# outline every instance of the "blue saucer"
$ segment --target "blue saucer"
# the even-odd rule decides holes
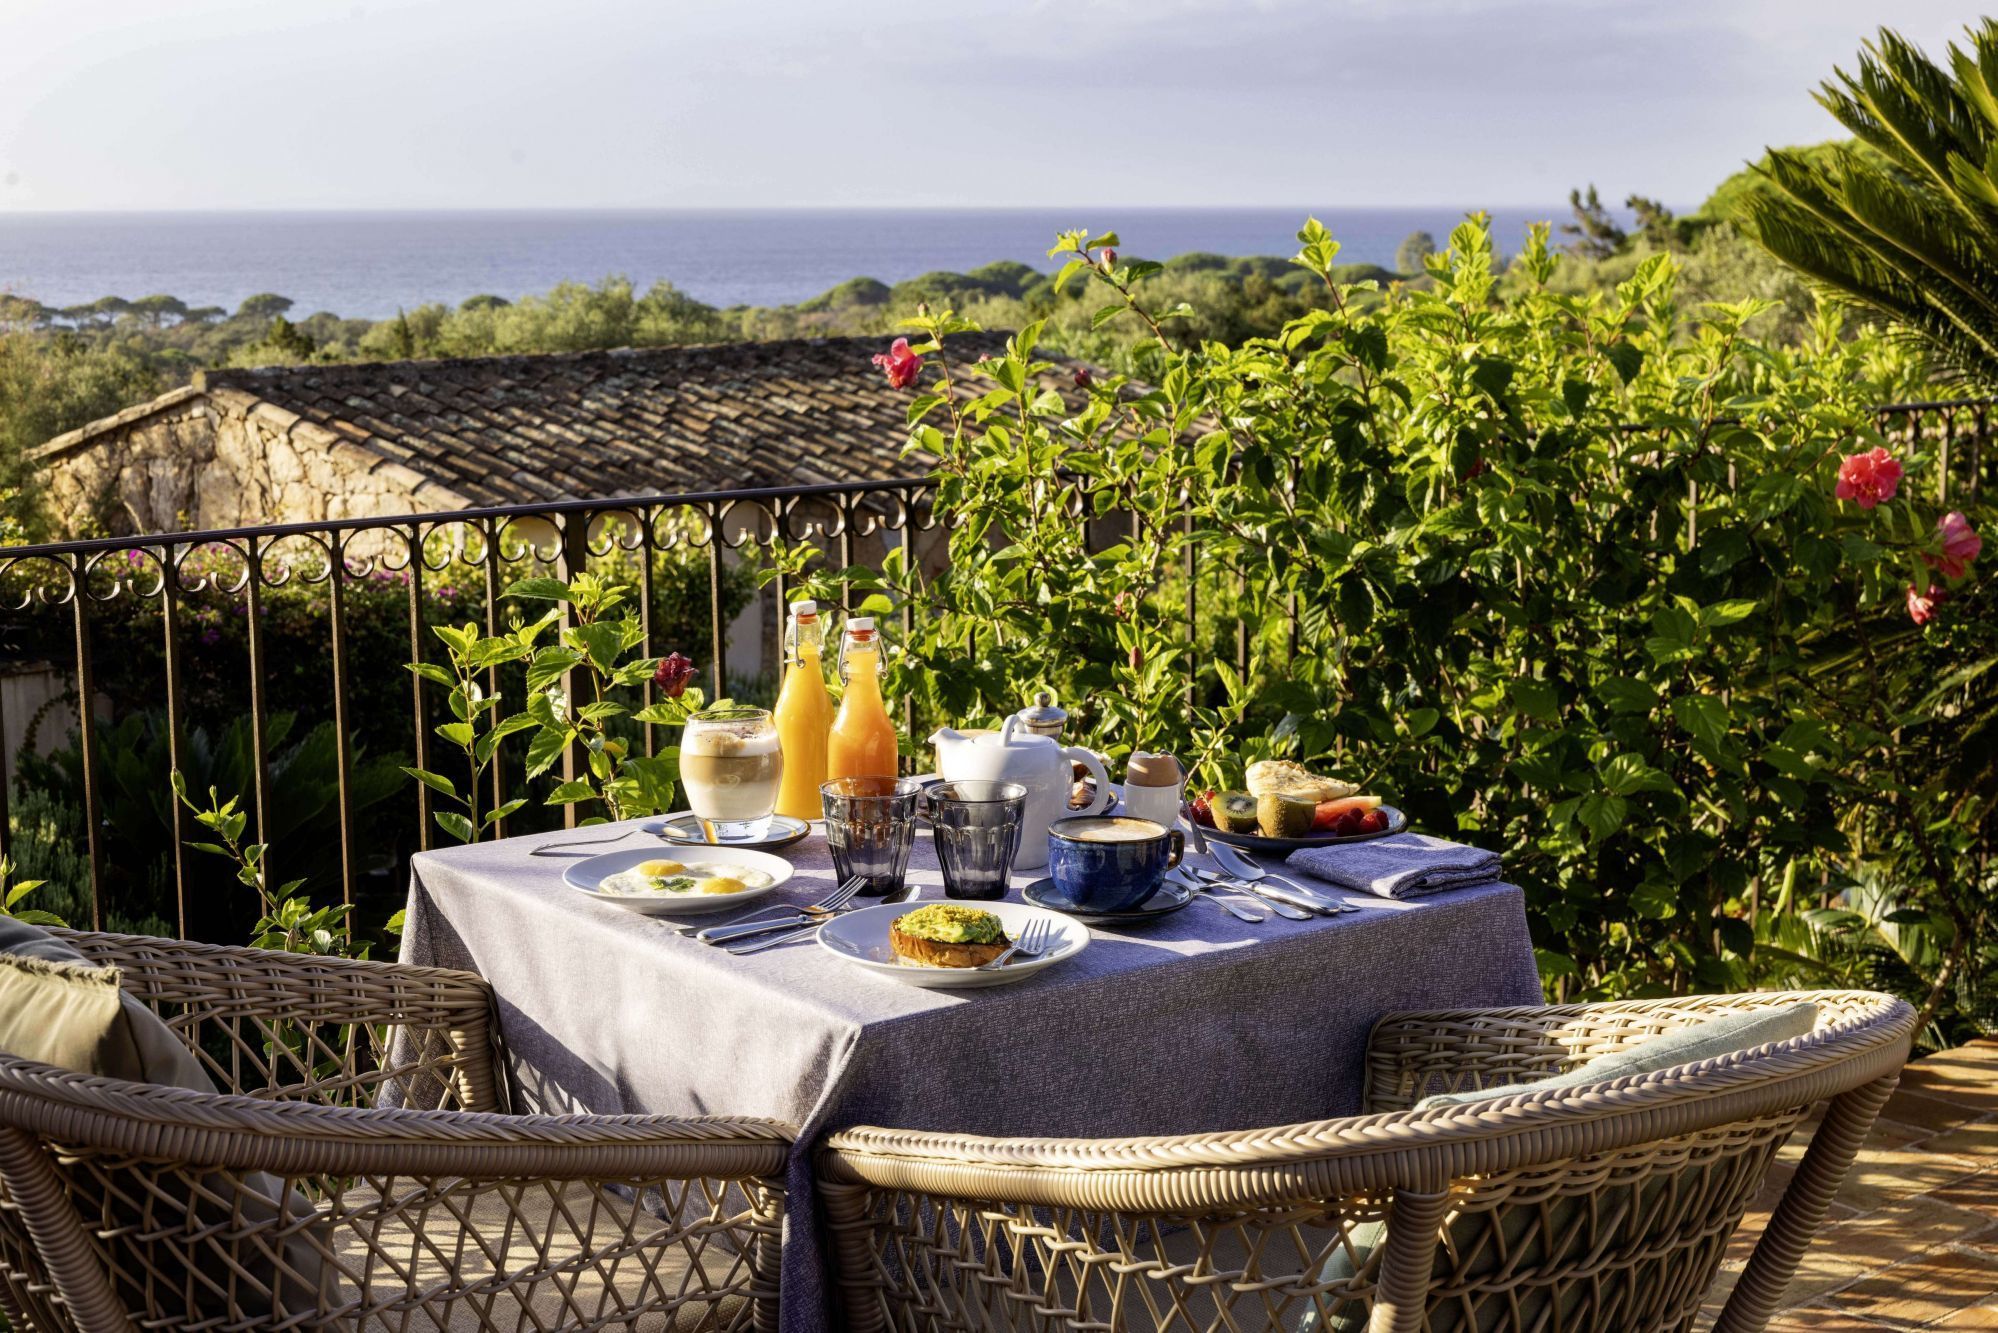
[[[1030,904],[1067,915],[1088,924],[1107,926],[1144,924],[1181,910],[1195,898],[1195,891],[1171,880],[1164,882],[1153,896],[1134,909],[1107,913],[1085,911],[1069,905],[1060,897],[1051,879],[1043,878],[1026,885],[1021,891],[1024,899]]]

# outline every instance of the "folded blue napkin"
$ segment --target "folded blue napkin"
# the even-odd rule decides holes
[[[1299,850],[1288,857],[1286,864],[1295,870],[1346,889],[1393,899],[1407,899],[1469,885],[1496,881],[1502,870],[1498,853],[1420,833],[1405,832],[1382,838]]]

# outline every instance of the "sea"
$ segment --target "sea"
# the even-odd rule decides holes
[[[424,302],[456,303],[486,293],[512,299],[565,282],[624,276],[643,288],[664,279],[703,302],[720,306],[793,304],[863,274],[891,284],[935,270],[963,271],[1003,258],[1052,269],[1045,253],[1058,231],[1082,227],[1119,232],[1125,255],[1162,258],[1199,250],[1234,256],[1293,254],[1296,229],[1309,214],[1319,217],[1342,243],[1341,260],[1391,266],[1397,247],[1412,231],[1429,231],[1441,243],[1468,210],[1456,207],[1299,208],[923,210],[464,212],[0,213],[0,290],[60,308],[110,295],[133,299],[162,292],[198,306],[234,307],[252,293],[275,292],[294,300],[294,318],[323,310],[348,318],[382,319]],[[1517,250],[1529,221],[1564,219],[1569,210],[1557,207],[1489,209],[1501,252]]]

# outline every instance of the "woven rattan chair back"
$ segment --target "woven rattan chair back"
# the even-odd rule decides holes
[[[125,987],[159,1012],[225,1091],[218,1095],[99,1079],[0,1056],[0,1306],[24,1328],[99,1333],[155,1328],[239,1331],[298,1328],[425,1330],[774,1329],[788,1129],[770,1122],[716,1118],[510,1116],[503,1113],[489,988],[470,974],[148,939],[61,932],[91,959],[121,967]]]
[[[1808,1149],[1716,1327],[1734,1333],[1764,1326],[1907,1055],[1914,1015],[1900,1000],[1862,992],[1813,992],[1392,1016],[1377,1025],[1369,1045],[1367,1115],[1244,1133],[1109,1141],[992,1139],[862,1128],[835,1135],[821,1153],[821,1174],[849,1325],[853,1330],[1319,1330],[1323,1333],[1534,1330],[1538,1333],[1648,1333],[1692,1326],[1734,1231],[1783,1143],[1822,1106]],[[1617,1082],[1415,1112],[1423,1096],[1539,1079],[1704,1018],[1806,999],[1820,1007],[1815,1031],[1789,1042]]]

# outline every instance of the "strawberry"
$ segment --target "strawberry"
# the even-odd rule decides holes
[[[1378,807],[1365,813],[1360,817],[1361,832],[1376,833],[1387,830],[1389,822],[1388,816],[1385,810]]]

